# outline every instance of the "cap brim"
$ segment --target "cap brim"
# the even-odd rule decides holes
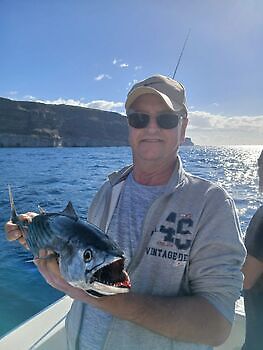
[[[133,104],[136,99],[142,95],[147,94],[154,94],[160,97],[164,101],[168,108],[174,111],[178,111],[183,109],[185,107],[178,105],[178,107],[173,105],[169,97],[168,96],[153,88],[152,87],[142,86],[143,87],[139,87],[130,92],[128,96],[126,101],[125,106],[126,111],[130,109],[131,105]]]

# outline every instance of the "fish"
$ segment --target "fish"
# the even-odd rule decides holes
[[[46,212],[43,208],[39,208],[39,213],[33,218],[31,222],[20,222],[15,206],[11,189],[9,185],[9,195],[11,210],[11,216],[10,220],[17,225],[22,232],[28,246],[35,259],[42,259],[39,255],[40,250],[44,249],[53,252],[43,259],[45,259],[56,256],[62,277],[71,285],[82,289],[92,296],[97,297],[129,292],[131,287],[130,277],[124,267],[126,259],[124,253],[116,243],[105,233],[99,228],[93,224],[87,221],[81,220],[76,213],[71,201],[69,201],[65,209],[60,212]]]

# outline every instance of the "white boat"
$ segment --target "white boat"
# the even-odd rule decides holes
[[[64,327],[66,315],[71,305],[72,301],[70,297],[66,296],[64,297],[23,323],[19,326],[0,339],[0,349],[3,350],[54,350],[62,350],[67,348],[66,344],[65,329]]]
[[[0,350],[63,350],[67,348],[66,344],[65,327],[65,318],[73,300],[69,297],[65,296],[16,328],[0,339]],[[233,328],[229,338],[223,345],[215,348],[217,350],[240,350],[244,340],[245,332],[245,317],[242,298],[236,303],[236,316]]]

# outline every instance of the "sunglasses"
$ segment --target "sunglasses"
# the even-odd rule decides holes
[[[183,117],[176,114],[177,113],[171,112],[166,112],[158,115],[156,119],[157,126],[163,129],[171,129],[177,127],[180,119],[183,119]],[[137,112],[127,113],[128,122],[131,127],[139,129],[144,128],[146,128],[149,123],[151,118],[148,114]]]

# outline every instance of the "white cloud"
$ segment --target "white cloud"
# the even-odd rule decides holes
[[[114,58],[113,63],[112,61],[113,65],[117,65],[118,63],[119,67],[122,61],[123,63],[123,59],[120,59]]]
[[[123,109],[124,105],[124,103],[122,102],[118,102],[102,100],[97,100],[93,101],[86,103],[86,107],[91,108],[99,109],[103,110],[119,112]]]
[[[122,102],[118,102],[103,100],[96,100],[88,102],[83,102],[84,97],[79,100],[59,98],[55,100],[44,100],[38,99],[32,96],[28,96],[28,100],[47,104],[54,104],[58,105],[63,104],[67,105],[76,106],[87,108],[91,108],[103,110],[112,111],[121,113],[122,112],[124,107],[124,103]]]
[[[130,65],[129,64],[124,62],[125,63],[121,63],[123,62],[123,59],[120,59],[114,58],[112,62],[114,66],[115,65],[118,65],[118,67],[122,68],[126,68]]]
[[[98,75],[98,76],[94,78],[94,80],[99,81],[105,79],[112,79],[110,78],[112,77],[107,74],[102,74]]]
[[[232,117],[220,115],[214,115],[208,112],[196,111],[190,111],[189,115],[188,136],[192,137],[194,142],[198,144],[215,145],[247,144],[263,144],[263,116],[232,116]]]
[[[35,99],[37,98],[31,95],[25,95],[23,98],[27,100],[33,101],[37,100]]]
[[[120,59],[114,58],[113,63],[112,61],[113,65],[117,65],[117,63],[120,67],[122,61],[124,60]]]
[[[135,66],[134,69],[136,71],[142,69],[142,66]]]
[[[189,117],[191,121],[191,128],[200,128],[200,126],[207,129],[212,130],[216,129],[218,130],[222,129],[233,130],[237,130],[244,129],[248,130],[256,128],[261,128],[263,131],[263,116],[233,116],[233,117],[218,115],[214,115],[207,112],[195,111],[193,112],[189,112]]]

